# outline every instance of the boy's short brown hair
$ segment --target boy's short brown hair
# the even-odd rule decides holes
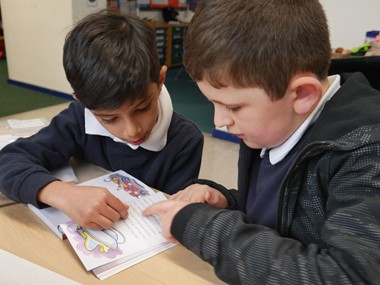
[[[63,63],[67,78],[71,85],[78,100],[88,108],[93,110],[110,109],[117,109],[125,103],[145,99],[150,82],[159,84],[161,67],[156,48],[155,32],[143,20],[137,17],[109,10],[102,10],[87,16],[76,24],[74,28],[67,35],[64,47]]]
[[[327,20],[323,9],[318,0],[204,0],[199,3],[188,29],[185,44],[185,57],[184,62],[188,72],[194,81],[207,80],[212,85],[218,88],[231,84],[237,87],[256,87],[263,88],[273,100],[279,99],[284,95],[292,76],[300,72],[310,72],[316,75],[320,80],[326,78],[330,62],[331,50]]]

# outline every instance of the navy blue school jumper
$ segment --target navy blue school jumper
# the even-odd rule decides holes
[[[0,150],[0,191],[10,198],[20,202],[33,204],[38,207],[44,206],[37,199],[38,191],[50,182],[58,180],[49,173],[68,164],[71,157],[88,162],[111,171],[123,170],[139,179],[149,186],[163,191],[170,194],[177,192],[189,179],[198,177],[200,168],[203,145],[203,135],[196,125],[176,112],[173,113],[167,136],[167,144],[160,152],[150,151],[140,147],[134,150],[124,143],[116,142],[109,137],[85,134],[84,106],[75,101],[53,119],[49,125],[30,138],[20,139]]]

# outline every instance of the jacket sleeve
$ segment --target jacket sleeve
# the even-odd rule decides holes
[[[315,230],[301,215],[296,218],[293,210],[288,212],[288,216],[282,218],[293,220],[297,218],[297,223],[291,222],[287,227],[287,234],[280,235],[278,231],[262,226],[248,223],[243,212],[215,208],[205,204],[192,204],[182,209],[174,218],[171,230],[174,237],[185,246],[213,266],[218,277],[230,284],[378,284],[380,280],[380,206],[379,182],[380,172],[380,146],[367,146],[345,156],[339,153],[335,155],[343,156],[338,159],[329,157],[330,163],[325,161],[324,175],[310,175],[317,179],[319,183],[325,183],[323,188],[326,192],[325,213],[323,225],[318,233],[318,237],[313,237]],[[296,210],[306,213],[306,205],[312,205],[306,203],[304,208]],[[303,237],[296,235],[303,232]],[[314,238],[316,242],[309,242]]]
[[[78,117],[72,105],[69,108],[63,111],[53,119],[51,123],[34,135],[28,138],[20,138],[15,142],[4,147],[0,152],[0,191],[10,198],[18,202],[29,203],[39,207],[43,206],[37,199],[37,195],[39,190],[49,183],[57,179],[50,174],[51,171],[67,165],[71,156],[79,156],[77,139],[81,137],[79,134],[84,132],[80,130],[80,125],[77,121]]]

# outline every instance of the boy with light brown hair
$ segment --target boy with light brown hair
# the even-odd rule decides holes
[[[372,88],[363,74],[357,73],[328,76],[330,60],[330,47],[328,26],[324,11],[318,0],[202,0],[189,26],[185,48],[185,63],[187,70],[205,96],[214,104],[216,127],[226,126],[228,131],[241,139],[238,168],[238,190],[228,190],[215,182],[197,179],[190,182],[188,187],[172,196],[171,200],[153,205],[145,211],[145,215],[159,214],[166,239],[181,243],[213,266],[219,278],[230,284],[363,284],[380,283],[380,92]]]

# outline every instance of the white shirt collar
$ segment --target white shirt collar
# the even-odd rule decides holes
[[[292,135],[281,145],[276,147],[269,150],[269,160],[272,165],[274,165],[281,161],[292,149],[302,137],[308,127],[316,121],[324,107],[325,103],[337,92],[340,87],[340,75],[335,75],[327,77],[330,83],[330,86],[316,107],[309,115],[306,119]],[[260,155],[262,158],[267,150],[267,149],[263,148]]]
[[[158,118],[156,123],[152,130],[150,135],[146,141],[139,145],[134,145],[120,139],[111,134],[108,130],[104,128],[94,115],[89,109],[85,108],[85,130],[86,134],[91,135],[97,135],[109,137],[116,142],[127,144],[131,148],[135,150],[140,147],[152,151],[161,151],[165,146],[167,142],[167,134],[172,117],[173,112],[173,108],[171,99],[167,89],[163,84],[158,101]]]

